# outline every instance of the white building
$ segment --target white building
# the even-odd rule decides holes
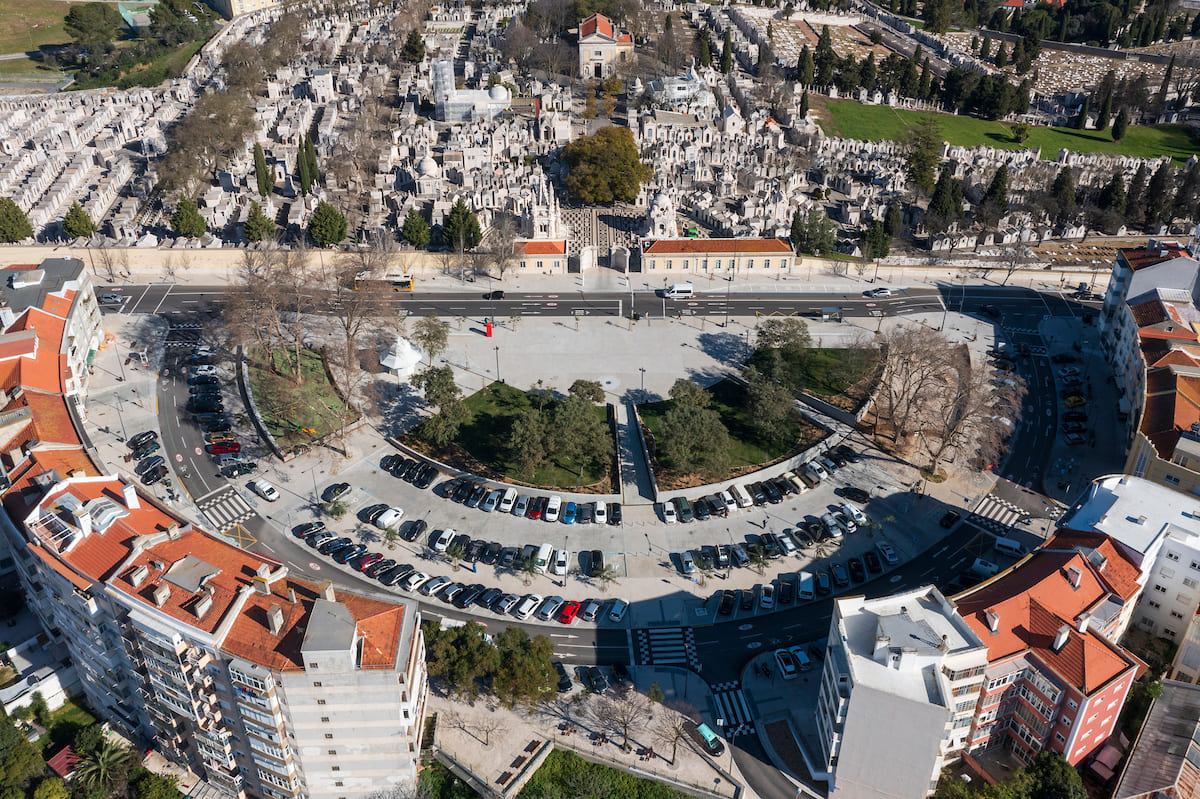
[[[53,639],[70,650],[90,706],[124,735],[200,775],[220,791],[234,797],[362,797],[415,782],[426,693],[423,643],[416,604],[367,598],[289,578],[287,567],[237,548],[195,528],[118,477],[61,476],[51,472],[5,498],[9,514],[0,514],[0,524],[13,551],[29,605]]]
[[[611,20],[603,15],[595,13],[581,21],[578,30],[579,67],[581,77],[585,79],[602,79],[615,75],[620,68],[632,64],[634,46],[630,34],[617,30]]]
[[[456,88],[453,60],[443,59],[434,62],[432,69],[433,93],[436,119],[440,121],[459,123],[477,120],[491,120],[510,107],[512,95],[505,86],[498,84],[488,89],[467,90]]]
[[[984,643],[936,587],[928,586],[871,601],[861,596],[840,598],[835,602],[816,713],[817,726],[823,750],[813,776],[830,784],[829,797],[922,797],[933,791],[944,762],[964,746],[989,657]]]

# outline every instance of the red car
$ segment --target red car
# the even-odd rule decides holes
[[[236,453],[240,451],[241,447],[240,443],[236,442],[220,442],[208,445],[208,449],[211,454],[217,454]]]
[[[384,556],[379,553],[369,553],[360,557],[354,566],[360,571],[364,571],[372,565],[382,560]]]
[[[581,607],[580,603],[576,601],[567,601],[559,612],[558,621],[563,624],[567,625],[571,624],[575,619]]]

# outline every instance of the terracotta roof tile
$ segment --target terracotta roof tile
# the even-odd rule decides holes
[[[48,766],[56,773],[64,779],[73,773],[81,760],[80,756],[76,753],[72,746],[68,745],[56,753],[46,761]]]
[[[1191,367],[1200,367],[1200,362],[1184,350],[1174,347],[1147,368],[1152,369],[1157,369],[1171,365]]]
[[[1140,328],[1144,326],[1155,324],[1166,320],[1167,316],[1162,306],[1161,302],[1156,299],[1153,300],[1128,306],[1132,315],[1136,326]]]
[[[42,393],[37,391],[25,391],[22,398],[32,411],[34,423],[40,441],[80,445],[81,442],[62,396]]]
[[[567,250],[567,242],[563,239],[553,241],[539,241],[515,242],[513,246],[514,255],[565,255]]]
[[[42,309],[49,313],[65,319],[69,314],[76,292],[72,290],[65,290],[61,296],[54,294],[47,294],[45,299],[42,305]]]
[[[614,27],[610,19],[603,15],[594,13],[581,22],[579,28],[579,35],[581,39],[598,33],[601,35],[611,39],[615,39],[615,32]]]
[[[1080,531],[1061,529],[1043,545],[1043,549],[1072,549],[1081,548],[1094,550],[1106,559],[1103,568],[1098,570],[1098,579],[1114,593],[1127,601],[1137,596],[1141,587],[1138,582],[1140,570],[1137,564],[1120,549],[1110,536],[1092,531]]]
[[[1157,243],[1157,246],[1152,249],[1145,245],[1134,248],[1123,248],[1118,251],[1129,266],[1135,271],[1180,257],[1190,257],[1186,249],[1176,242],[1166,241]]]
[[[791,254],[792,248],[788,240],[780,238],[735,239],[728,238],[697,239],[687,238],[683,239],[661,239],[650,242],[642,248],[645,255],[716,253],[740,255],[761,254]]]

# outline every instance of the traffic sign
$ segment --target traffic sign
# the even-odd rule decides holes
[[[176,453],[174,457],[177,463],[182,463],[183,461],[183,457],[181,453]]]
[[[198,446],[194,448],[194,450],[196,455],[199,456],[203,454],[203,451],[201,447]]]

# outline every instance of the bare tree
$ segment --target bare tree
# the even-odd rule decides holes
[[[497,267],[501,280],[509,267],[514,263],[513,246],[518,236],[518,226],[517,221],[511,214],[503,213],[494,217],[485,242],[492,261]]]
[[[947,358],[949,343],[941,334],[924,327],[902,327],[896,329],[886,337],[887,361],[876,411],[878,416],[886,418],[893,428],[892,440],[898,442],[915,431],[923,405],[942,384],[949,365]]]
[[[1006,285],[1008,281],[1017,272],[1026,267],[1033,254],[1026,245],[1022,243],[1017,244],[1006,248],[1004,253],[1003,266],[1005,274],[1001,285]]]
[[[496,714],[483,716],[474,724],[475,730],[484,736],[483,742],[484,746],[490,746],[490,735],[495,732],[501,729],[506,725]]]
[[[279,257],[278,251],[245,250],[242,254],[237,283],[234,291],[230,292],[224,307],[224,318],[234,340],[248,345],[252,343],[263,352],[270,369],[278,373],[277,363],[270,356],[271,348],[281,340],[282,328],[283,298],[279,287],[274,281],[276,270],[274,261]]]
[[[1005,410],[1019,407],[1025,392],[1024,382],[1017,376],[996,377],[994,369],[972,367],[964,345],[959,345],[954,352],[954,368],[946,373],[944,383],[929,399],[927,410],[928,422],[922,433],[930,454],[929,473],[936,474],[941,461],[950,453],[980,454],[996,452],[1009,429],[1004,421],[1008,414]]]
[[[650,706],[645,696],[629,688],[613,696],[602,697],[597,713],[597,720],[612,732],[622,736],[622,749],[629,750],[630,729],[639,728],[650,719]]]
[[[673,766],[676,762],[678,745],[688,737],[688,729],[689,719],[685,716],[664,708],[659,714],[654,724],[653,731],[656,742],[670,748],[671,753],[670,762]]]
[[[128,262],[128,253],[124,248],[106,247],[88,248],[90,259],[93,265],[93,272],[99,276],[101,268],[110,283],[115,282],[118,275],[123,275],[129,273]]]

